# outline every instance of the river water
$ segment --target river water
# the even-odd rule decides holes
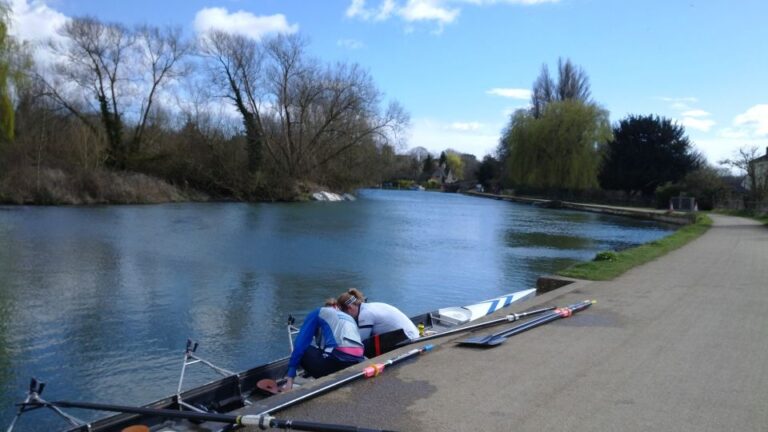
[[[0,207],[0,429],[7,427],[33,375],[48,384],[42,397],[52,400],[77,400],[129,405],[142,404],[175,392],[187,337],[200,342],[197,354],[219,366],[238,371],[289,354],[285,320],[290,313],[300,319],[327,297],[336,296],[349,287],[359,287],[370,299],[394,304],[410,315],[446,306],[463,305],[534,286],[537,277],[593,257],[599,251],[621,249],[660,238],[672,232],[670,227],[649,222],[588,213],[546,209],[454,194],[402,191],[362,190],[356,202],[275,204],[199,203],[138,206],[64,207]],[[67,425],[53,414],[40,410],[23,416],[16,430],[54,430]],[[217,378],[210,370],[191,366],[184,388]],[[68,410],[84,420],[99,417],[99,413]]]

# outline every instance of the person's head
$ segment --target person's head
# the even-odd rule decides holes
[[[359,306],[366,300],[361,291],[360,291],[355,288],[351,288],[339,296],[337,300],[338,307],[343,311],[356,318],[359,313]]]
[[[329,298],[325,300],[324,307],[333,307],[331,308],[339,309],[339,305],[338,304],[337,299],[331,298]]]

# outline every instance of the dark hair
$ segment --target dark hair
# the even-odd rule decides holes
[[[358,306],[366,300],[362,292],[355,288],[350,288],[344,293],[340,295],[337,299],[337,303],[340,308],[344,311],[348,310],[349,306],[353,304]]]

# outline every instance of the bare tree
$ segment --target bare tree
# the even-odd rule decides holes
[[[126,169],[129,153],[139,151],[155,101],[161,88],[172,79],[184,73],[179,61],[188,53],[187,44],[183,42],[178,30],[162,30],[146,26],[131,30],[119,24],[101,22],[93,17],[74,18],[65,24],[60,31],[64,41],[51,42],[50,46],[60,59],[56,66],[54,79],[45,81],[47,89],[46,94],[95,132],[104,131],[108,146],[106,164],[119,169]],[[125,136],[126,118],[137,122],[132,135],[126,140]],[[92,114],[97,114],[99,122],[94,122]]]
[[[212,31],[204,36],[201,40],[201,52],[208,60],[212,79],[223,92],[222,96],[232,101],[242,118],[246,136],[249,172],[254,173],[261,167],[262,157],[262,151],[265,139],[261,113],[262,107],[258,92],[262,77],[263,51],[258,42],[245,36],[226,33],[222,31]]]
[[[286,143],[289,147],[287,152],[272,151],[274,155],[287,156],[285,160],[279,162],[291,176],[311,178],[316,170],[354,147],[374,142],[378,145],[394,144],[400,130],[409,120],[399,104],[393,103],[382,112],[380,108],[381,96],[368,73],[355,64],[335,64],[322,68],[303,54],[304,43],[298,36],[279,36],[269,43],[267,51],[271,60],[269,79],[271,86],[270,91],[275,97],[278,116],[284,126],[281,130],[283,138],[274,142]]]
[[[738,149],[735,153],[733,158],[718,161],[718,164],[731,168],[735,168],[745,174],[745,181],[744,185],[756,198],[760,198],[768,192],[768,173],[758,173],[758,164],[754,162],[759,158],[759,150],[757,146],[746,146]]]
[[[558,61],[558,72],[557,95],[557,99],[561,101],[570,100],[578,100],[584,102],[588,102],[590,97],[590,88],[588,76],[581,67],[574,65],[568,58],[564,63],[561,57]]]
[[[180,64],[190,51],[190,44],[182,39],[180,28],[162,30],[156,27],[142,26],[136,30],[137,65],[146,76],[142,83],[147,84],[149,88],[139,104],[139,115],[132,139],[131,151],[137,154],[140,150],[146,128],[154,102],[163,85],[171,81],[185,76],[189,70],[189,66]]]
[[[119,86],[125,78],[123,74],[128,50],[134,42],[134,38],[125,27],[119,24],[105,24],[93,18],[87,17],[73,19],[65,24],[60,31],[66,42],[50,45],[64,59],[56,65],[56,72],[66,85],[73,85],[91,94],[98,106],[91,105],[92,110],[98,112],[108,141],[108,164],[118,168],[125,168],[126,150],[124,146],[122,113],[120,109],[122,93]],[[87,115],[76,109],[76,102],[59,90],[51,87],[53,91],[49,94],[54,97],[67,109],[94,128]]]
[[[542,67],[542,68],[539,76],[534,83],[532,93],[532,103],[531,112],[535,118],[539,118],[543,113],[544,107],[550,102],[554,100],[554,93],[555,84],[550,75],[546,63]]]
[[[316,170],[356,146],[373,142],[380,144],[394,141],[400,128],[407,122],[407,116],[397,104],[392,104],[384,113],[379,112],[380,95],[367,72],[356,65],[339,64],[323,67],[306,55],[306,41],[297,35],[279,36],[261,43],[242,36],[213,31],[202,40],[202,52],[210,61],[214,78],[224,92],[224,96],[232,101],[243,119],[249,151],[249,167],[252,172],[260,167],[262,149],[269,158],[273,169],[293,180],[311,179]]]
[[[542,69],[539,76],[533,84],[531,103],[531,113],[534,118],[540,118],[543,113],[545,107],[550,103],[555,101],[578,100],[586,103],[589,102],[591,92],[588,77],[583,69],[575,65],[568,59],[564,61],[561,57],[558,61],[558,79],[556,83],[550,75],[546,64],[542,65]]]

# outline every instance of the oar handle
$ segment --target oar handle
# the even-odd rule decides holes
[[[297,430],[319,432],[392,432],[379,429],[362,428],[354,426],[320,423],[295,420],[280,420],[267,415],[255,416],[246,415],[238,418],[238,425],[245,426],[257,426],[262,430],[270,428],[277,428],[289,430]]]
[[[58,408],[75,408],[128,413],[189,420],[196,421],[206,421],[245,426],[256,426],[263,430],[273,428],[278,428],[319,432],[347,432],[351,431],[370,432],[384,432],[377,429],[360,428],[353,426],[320,423],[292,420],[280,420],[268,415],[252,415],[236,416],[223,414],[207,413],[138,407],[124,406],[86,402],[55,401],[53,402],[38,401],[29,403],[26,405],[39,407],[48,406]]]

